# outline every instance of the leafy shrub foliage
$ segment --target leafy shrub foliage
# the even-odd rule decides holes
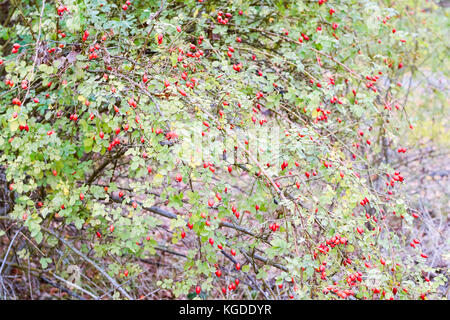
[[[394,166],[408,149],[397,144],[399,136],[415,128],[407,112],[408,83],[402,83],[404,72],[427,54],[446,54],[429,44],[429,30],[438,33],[437,22],[429,19],[437,5],[420,1],[403,1],[390,9],[388,1],[322,0],[306,1],[164,1],[65,0],[61,1],[12,1],[1,30],[3,47],[0,119],[0,162],[6,174],[13,204],[6,217],[24,226],[35,246],[27,246],[27,254],[40,263],[41,269],[68,279],[67,255],[77,264],[100,271],[92,280],[116,298],[136,298],[136,288],[143,271],[142,260],[163,254],[175,257],[173,270],[153,283],[152,289],[168,289],[175,297],[297,299],[422,299],[435,297],[436,288],[444,282],[441,275],[430,281],[425,275],[431,271],[418,236],[412,233],[412,226],[421,216],[402,195],[402,185],[408,181]],[[82,287],[85,279],[80,277],[77,284]]]

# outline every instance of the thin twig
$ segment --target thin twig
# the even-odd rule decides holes
[[[104,269],[99,266],[91,259],[82,253],[77,249],[70,243],[51,230],[43,227],[41,229],[55,237],[64,244],[70,249],[86,261],[90,263],[93,266],[101,273],[105,276],[105,278],[113,284],[115,289],[119,290],[122,294],[122,295],[131,300],[133,300],[133,298],[107,273]]]

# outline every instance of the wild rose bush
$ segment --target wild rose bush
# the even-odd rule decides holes
[[[388,1],[319,0],[311,1],[148,1],[65,1],[12,1],[2,30],[3,56],[1,61],[0,158],[10,192],[10,209],[4,218],[30,236],[18,254],[25,266],[34,260],[34,268],[76,284],[90,293],[73,290],[87,297],[138,298],[145,268],[141,261],[163,254],[171,254],[175,264],[157,267],[165,275],[146,283],[146,291],[167,290],[177,298],[276,299],[437,299],[436,289],[445,282],[442,274],[429,280],[428,254],[412,227],[420,221],[421,213],[412,207],[401,192],[408,179],[392,164],[409,150],[398,143],[400,135],[407,135],[417,125],[408,116],[406,105],[409,88],[400,82],[405,72],[429,54],[443,55],[443,49],[430,43],[430,31],[444,37],[446,31],[438,29],[438,20],[430,19],[438,8],[431,2],[402,1],[389,8]],[[67,267],[79,266],[77,278]]]

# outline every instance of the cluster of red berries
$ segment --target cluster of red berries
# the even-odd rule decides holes
[[[14,46],[13,47],[11,53],[13,54],[17,53],[19,49],[21,46],[20,44],[16,43],[12,45]]]
[[[332,104],[335,104],[337,101],[337,103],[342,105],[344,103],[337,98],[338,97],[333,96],[330,100],[331,105]]]
[[[29,127],[26,123],[25,125],[21,125],[19,126],[19,130],[21,131],[25,130],[25,131],[29,132]]]
[[[216,169],[215,168],[213,163],[209,162],[204,162],[203,167],[206,168],[204,169],[209,168],[210,171],[214,173]]]
[[[60,30],[58,30],[58,33],[60,37],[65,38],[66,36],[66,34]]]
[[[21,87],[24,91],[25,90],[28,88],[28,81],[25,79],[21,81]]]
[[[239,279],[236,278],[234,282],[230,283],[228,286],[228,290],[231,291],[236,290],[236,289],[240,282]],[[226,291],[226,287],[222,287],[222,291],[225,295]]]
[[[109,150],[107,151],[111,151],[115,146],[120,144],[120,139],[116,137],[109,145],[107,149]]]
[[[352,289],[341,290],[335,286],[331,285],[330,285],[325,288],[324,288],[322,292],[325,294],[327,294],[330,292],[335,294],[339,297],[343,299],[345,299],[349,296],[354,296],[355,294]]]
[[[83,34],[82,40],[84,41],[82,42],[85,42],[89,36],[89,31],[87,30],[85,30]]]
[[[333,248],[336,246],[341,245],[347,245],[348,243],[348,239],[337,234],[336,235],[325,241],[325,243],[320,243],[318,247],[317,246],[317,251],[314,252],[313,258],[316,259],[318,253],[321,253],[326,255],[330,251],[330,247]]]
[[[331,168],[332,167],[332,163],[329,162],[325,160],[323,160],[323,164],[325,168]]]
[[[75,113],[76,114],[71,114],[69,118],[71,118],[69,119],[75,122],[78,120],[78,115]]]
[[[416,245],[421,243],[420,242],[419,240],[415,238],[416,239],[414,239],[410,242],[410,246],[414,248],[416,248]]]
[[[184,72],[181,74],[181,78],[185,81],[186,81],[185,86],[189,88],[194,89],[194,88],[199,82],[198,78],[192,77],[189,81],[187,72]],[[178,85],[178,82],[176,82],[176,85]]]
[[[231,46],[228,47],[227,55],[230,59],[232,57],[235,50],[233,50],[235,49]]]
[[[348,276],[346,281],[349,286],[352,287],[357,285],[357,282],[362,282],[362,273],[358,271],[358,272],[355,273]]]
[[[12,103],[14,105],[21,106],[22,103],[21,102],[18,98],[13,98]]]
[[[317,268],[316,267],[315,271],[321,274],[321,278],[322,280],[326,280],[326,265],[327,265],[326,261],[323,261],[321,265]]]
[[[65,12],[69,12],[68,8],[66,6],[60,5],[59,7],[58,5],[57,12],[59,16],[62,16]]]
[[[122,7],[122,8],[125,12],[131,4],[131,2],[130,1],[126,1],[126,2]]]
[[[240,214],[237,210],[237,209],[233,204],[232,208],[232,212],[235,214],[236,218],[239,218]]]
[[[137,106],[137,104],[135,100],[133,99],[135,98],[130,98],[128,101],[128,103],[131,107],[136,108]]]
[[[331,114],[331,110],[325,110],[319,107],[316,110],[318,113],[317,117],[314,119],[314,123],[319,123],[317,122],[322,121],[327,122],[328,118],[327,114]]]
[[[403,175],[402,177],[398,171],[395,171],[393,176],[392,177],[388,174],[386,174],[388,178],[391,178],[390,182],[386,182],[386,186],[389,186],[394,187],[395,186],[395,182],[403,182],[404,180]]]
[[[366,76],[366,80],[369,80],[369,82],[366,82],[366,87],[372,89],[373,92],[377,92],[377,90],[375,86],[374,85],[377,81],[379,78],[379,76],[377,75],[375,76]],[[357,102],[354,103],[357,104]]]
[[[364,206],[369,203],[369,201],[366,196],[360,203],[360,205]]]
[[[277,232],[275,231],[279,230],[280,226],[278,223],[273,223],[269,224],[269,229],[273,231],[273,232]]]
[[[237,71],[235,72],[240,72],[243,66],[242,63],[238,63],[240,64],[233,64],[233,70]]]
[[[303,40],[308,41],[310,38],[306,35],[303,33],[301,33],[301,37],[298,38],[298,40],[301,44],[303,41]]]
[[[217,14],[217,22],[220,24],[226,25],[232,17],[232,14],[230,13],[225,13],[225,15],[222,11],[218,11]]]
[[[342,262],[343,266],[351,265],[352,264],[352,260],[350,258],[346,257]]]
[[[186,57],[199,59],[204,56],[203,50],[197,48],[195,44],[190,44],[190,51],[188,50],[185,52],[182,48],[178,48],[179,54],[177,60],[178,62],[182,62]],[[181,77],[185,82],[186,87],[192,89],[197,85],[198,85],[199,81],[197,78],[193,77],[189,80],[188,78],[188,74],[185,70],[181,75]],[[175,84],[179,93],[183,96],[187,96],[187,94],[182,88],[178,86],[178,81],[176,81]],[[192,69],[192,72],[196,72],[196,67],[185,63],[181,66],[184,68],[188,68]],[[167,89],[170,85],[169,81],[165,80],[164,84]],[[201,44],[204,38],[203,36],[199,36],[198,43]],[[175,64],[172,68],[178,68]]]
[[[100,46],[97,42],[95,45],[90,47],[89,50],[90,54],[88,55],[88,59],[91,60],[98,58],[98,56],[97,52],[100,48]]]
[[[327,240],[326,239],[326,244],[328,245],[332,248],[341,244],[343,245],[347,245],[348,243],[348,239],[344,237],[339,236],[341,235],[336,234],[336,235]]]
[[[170,142],[170,140],[178,138],[178,134],[174,131],[170,131],[166,133],[166,140],[167,138]]]

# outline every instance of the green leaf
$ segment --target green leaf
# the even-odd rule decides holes
[[[43,269],[47,269],[49,263],[52,261],[51,258],[48,258],[42,257],[40,260],[41,265]]]

